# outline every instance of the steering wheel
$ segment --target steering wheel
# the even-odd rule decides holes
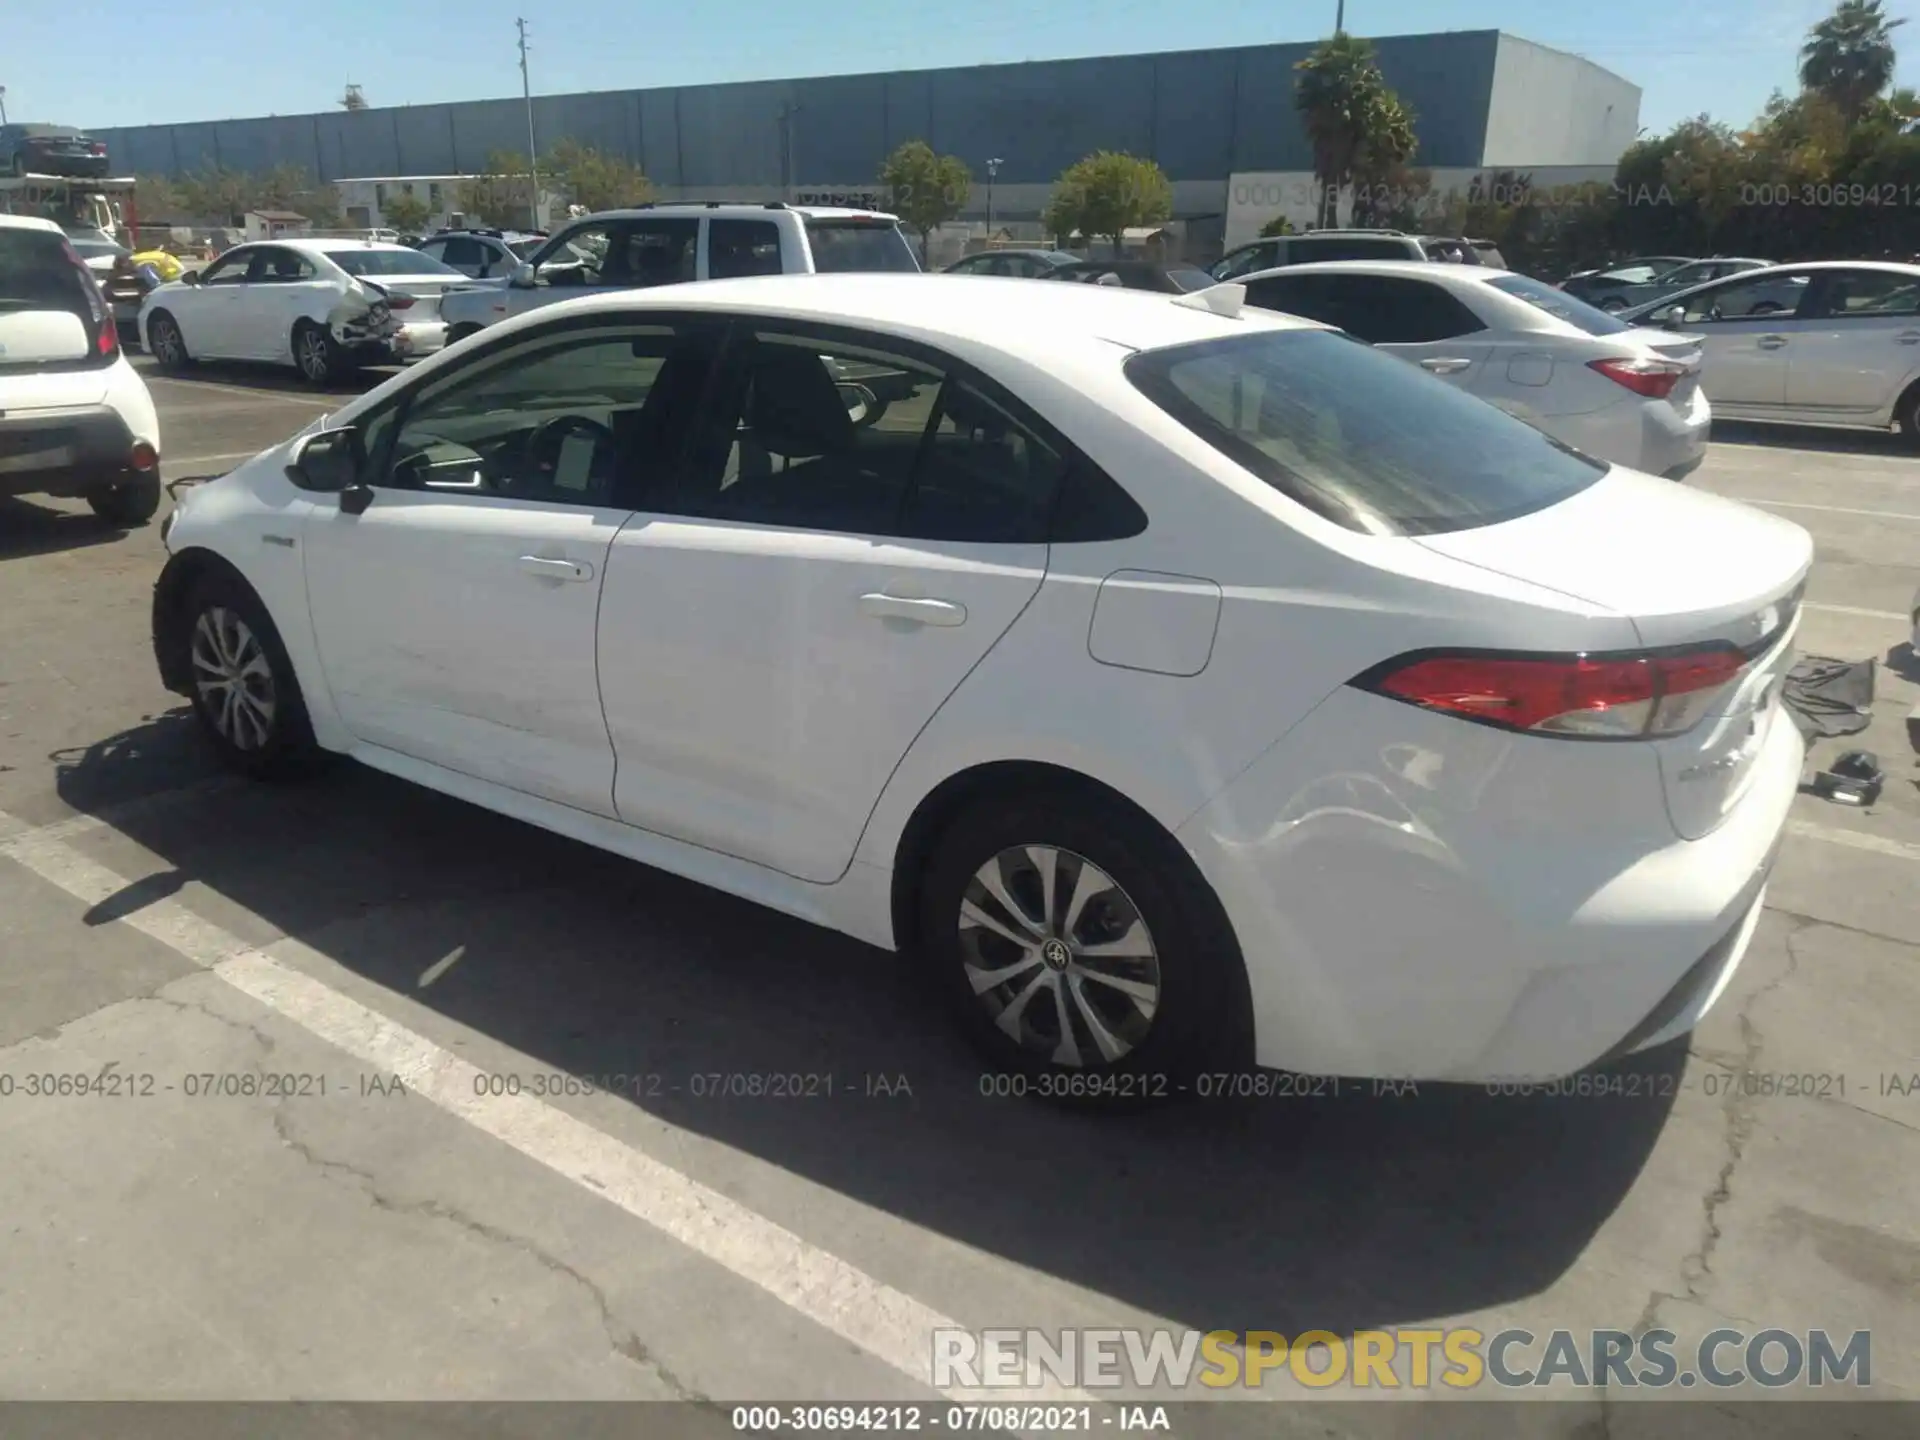
[[[609,426],[588,416],[576,414],[562,414],[543,422],[532,431],[525,445],[524,456],[532,470],[527,480],[533,485],[543,487],[553,483],[566,440],[575,436],[585,436],[593,442],[597,458],[602,446],[609,454],[618,440]]]

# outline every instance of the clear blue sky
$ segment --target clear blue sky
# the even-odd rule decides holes
[[[206,0],[93,0],[79,7],[32,2],[10,6],[0,47],[0,83],[9,117],[100,127],[324,111],[355,81],[375,106],[487,98],[519,92],[513,17],[528,15],[535,93],[558,93],[1303,40],[1331,30],[1335,1],[1215,0],[1207,6],[1179,6],[1163,0],[977,0],[917,4],[907,0],[836,0],[825,6],[782,0],[698,0],[694,3],[574,0],[536,7],[527,0],[466,0],[458,5],[411,0],[322,0],[310,5],[215,5]],[[1795,54],[1808,26],[1830,8],[1829,0],[1616,0],[1601,5],[1536,0],[1348,0],[1347,28],[1360,36],[1496,28],[1589,57],[1643,88],[1642,123],[1657,130],[1704,110],[1738,125],[1753,118],[1774,88],[1795,88]],[[1902,84],[1920,79],[1920,22],[1896,32],[1916,58],[1901,65]],[[1890,14],[1913,13],[1916,0],[1891,0]]]

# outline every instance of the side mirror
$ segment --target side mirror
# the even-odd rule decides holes
[[[1684,320],[1686,308],[1683,304],[1675,304],[1664,308],[1656,312],[1653,318],[1663,328],[1670,330],[1678,330]]]
[[[509,285],[513,288],[534,288],[537,283],[537,273],[533,264],[523,262],[515,267],[509,278]]]
[[[363,513],[372,500],[373,492],[360,477],[360,439],[357,431],[350,428],[312,431],[297,442],[286,466],[286,475],[300,489],[314,493],[339,495],[341,510],[351,514]]]
[[[180,278],[183,282],[191,286],[199,286],[202,282],[202,276],[200,271],[194,270],[184,271]]]

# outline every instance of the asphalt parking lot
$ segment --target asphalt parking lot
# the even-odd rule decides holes
[[[1724,428],[1693,484],[1774,507],[1812,530],[1820,550],[1800,639],[1806,653],[1881,661],[1873,727],[1815,755],[1865,745],[1886,762],[1886,792],[1869,812],[1802,795],[1752,954],[1691,1044],[1643,1058],[1637,1095],[1515,1099],[1425,1086],[1413,1094],[1205,1105],[1102,1120],[980,1094],[980,1069],[884,954],[399,782],[350,767],[296,790],[225,783],[153,669],[147,625],[159,530],[106,531],[80,503],[0,500],[0,1289],[0,1395],[10,1398],[928,1400],[929,1335],[938,1327],[1156,1327],[1297,1332],[1397,1327],[1871,1330],[1874,1394],[1920,1401],[1920,771],[1903,729],[1920,687],[1904,615],[1920,578],[1920,462],[1888,438]],[[171,475],[221,470],[338,404],[277,374],[206,367],[188,379],[153,377]],[[1383,1417],[1291,1419],[1265,1415],[1261,1434],[1387,1434]],[[113,1072],[129,1081],[109,1094],[30,1094],[29,1078]],[[1593,1401],[1551,1433],[1634,1435]],[[802,1099],[731,1095],[769,1076],[806,1077]],[[619,1092],[580,1093],[564,1076],[636,1077]]]

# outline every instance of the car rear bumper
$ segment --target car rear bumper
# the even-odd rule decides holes
[[[1657,1044],[1692,1026],[1721,993],[1749,943],[1768,867],[1798,785],[1804,750],[1795,726],[1774,723],[1744,798],[1722,824],[1698,841],[1680,840],[1667,817],[1657,760],[1650,749],[1511,735],[1344,688],[1181,828],[1180,838],[1220,897],[1247,962],[1258,1063],[1313,1074],[1477,1082],[1558,1079],[1622,1051]]]
[[[139,473],[132,468],[131,455],[136,439],[120,414],[109,406],[87,406],[0,415],[0,495],[40,494],[72,497],[159,474],[156,468]]]

